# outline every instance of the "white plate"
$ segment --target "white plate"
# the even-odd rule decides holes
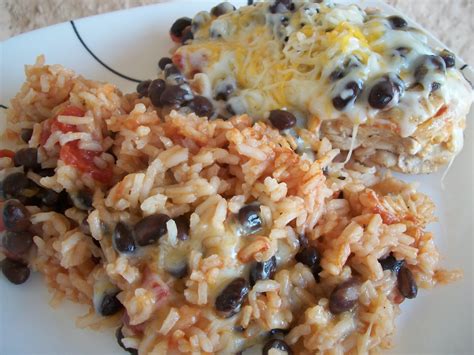
[[[451,268],[463,268],[465,275],[464,280],[454,284],[428,291],[422,290],[416,300],[408,300],[402,304],[402,314],[397,320],[397,335],[392,353],[405,354],[435,353],[442,354],[472,354],[474,350],[472,338],[473,332],[473,217],[474,205],[473,183],[474,113],[472,109],[465,134],[466,140],[464,149],[455,161],[445,181],[445,190],[441,189],[440,174],[425,176],[403,177],[407,180],[420,182],[420,190],[429,194],[436,203],[439,222],[431,226],[442,256],[442,265]],[[0,277],[0,354],[121,354],[121,350],[117,345],[112,332],[99,332],[75,328],[75,316],[84,313],[84,309],[68,302],[54,310],[48,304],[50,297],[39,275],[33,275],[25,285],[15,286]],[[167,3],[121,11],[74,21],[78,32],[91,51],[106,64],[123,75],[139,79],[156,77],[157,60],[167,54],[172,45],[167,33],[174,19],[183,16],[191,16],[200,10],[209,9],[218,1],[198,1],[182,1]],[[114,83],[124,91],[133,91],[136,84],[113,73],[102,65],[88,53],[79,40],[70,23],[64,23],[15,37],[0,44],[1,75],[0,104],[6,105],[19,89],[24,79],[23,65],[33,63],[38,54],[44,54],[48,63],[59,63],[91,79]],[[382,2],[361,0],[362,6],[377,5],[392,13],[396,11]],[[0,110],[0,118],[4,123],[4,110]],[[245,1],[233,1],[237,5]]]

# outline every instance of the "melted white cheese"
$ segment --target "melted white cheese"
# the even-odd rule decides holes
[[[328,1],[319,4],[296,1],[294,11],[271,13],[268,2],[258,3],[221,16],[217,18],[200,15],[193,42],[178,49],[176,53],[183,71],[189,76],[197,71],[205,74],[214,88],[223,80],[234,82],[238,86],[229,102],[235,113],[246,112],[257,119],[267,117],[270,110],[286,108],[290,111],[316,116],[323,120],[348,117],[356,124],[384,121],[390,126],[395,125],[400,136],[407,137],[413,134],[419,125],[429,119],[438,111],[439,107],[431,107],[430,95],[440,95],[443,102],[456,101],[458,97],[465,97],[470,90],[457,69],[451,68],[444,73],[428,62],[426,75],[416,82],[414,73],[425,55],[438,55],[440,50],[429,47],[427,37],[420,31],[414,28],[392,29],[386,15],[376,11],[368,13],[354,5],[335,5]],[[385,75],[397,81],[401,77],[403,90],[390,104],[382,110],[371,107],[368,102],[370,88]],[[337,95],[349,102],[341,111],[335,108],[332,101]],[[346,86],[353,81],[359,83],[362,89],[355,100],[351,100],[354,91]],[[342,71],[342,78],[331,78],[337,70]],[[431,89],[435,81],[441,88],[432,93]],[[393,114],[380,115],[387,110],[393,110]]]

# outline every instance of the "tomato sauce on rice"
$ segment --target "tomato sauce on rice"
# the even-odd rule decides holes
[[[8,135],[19,137],[22,128],[33,128],[31,139],[19,146],[37,149],[39,169],[26,171],[13,163],[15,157],[7,152],[0,155],[3,200],[18,199],[27,209],[31,226],[19,232],[5,231],[1,248],[8,253],[7,233],[15,243],[28,234],[34,245],[16,258],[8,272],[25,266],[41,273],[53,294],[52,304],[58,305],[63,298],[87,305],[89,312],[76,321],[80,327],[118,327],[119,344],[133,353],[235,353],[253,347],[305,354],[314,353],[370,352],[390,347],[401,302],[416,295],[416,290],[457,279],[461,272],[441,270],[432,234],[424,229],[434,218],[434,203],[410,185],[355,162],[337,163],[338,153],[325,138],[313,137],[314,160],[296,153],[292,139],[263,122],[254,123],[247,114],[212,120],[189,113],[156,109],[147,97],[124,95],[112,85],[89,81],[58,65],[48,66],[41,57],[36,64],[26,68],[27,79],[8,111]],[[4,185],[9,175],[23,173],[28,183],[23,190]],[[57,202],[49,207],[39,202],[47,192],[57,197]]]

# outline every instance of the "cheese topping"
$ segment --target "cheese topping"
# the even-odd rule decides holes
[[[228,112],[236,114],[246,112],[257,119],[266,118],[271,110],[284,108],[303,118],[297,121],[304,124],[307,117],[315,116],[322,120],[348,117],[356,124],[373,123],[375,119],[385,121],[390,126],[395,126],[402,137],[407,137],[414,133],[418,125],[430,118],[440,109],[429,103],[430,94],[441,96],[444,102],[461,97],[470,90],[460,72],[454,68],[446,68],[439,50],[432,49],[427,43],[427,37],[419,30],[406,26],[398,28],[392,24],[390,18],[375,10],[365,11],[354,5],[336,5],[329,1],[321,3],[298,2],[294,1],[290,10],[280,4],[276,11],[269,2],[256,3],[216,17],[204,12],[199,13],[193,21],[194,38],[189,44],[179,47],[172,58],[188,78],[199,72],[207,75],[214,91],[211,98],[215,99],[222,87],[231,86],[232,94],[227,103]],[[375,90],[389,90],[390,103]]]

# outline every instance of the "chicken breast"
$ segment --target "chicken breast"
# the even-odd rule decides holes
[[[388,16],[376,9],[362,9],[355,5],[336,5],[330,2],[278,1],[258,3],[235,10],[231,5],[220,5],[219,10],[197,13],[188,29],[173,34],[173,38],[181,43],[163,73],[168,84],[176,84],[176,71],[187,78],[194,93],[206,97],[214,106],[214,116],[230,116],[246,112],[256,119],[267,120],[272,110],[287,110],[297,118],[293,127],[284,126],[290,134],[299,138],[310,137],[305,131],[327,137],[335,147],[349,151],[352,157],[366,164],[376,164],[407,173],[428,173],[436,170],[450,161],[462,148],[466,116],[473,100],[472,88],[457,68],[455,56],[447,50],[431,47],[424,33],[408,25],[406,20],[398,16]]]

